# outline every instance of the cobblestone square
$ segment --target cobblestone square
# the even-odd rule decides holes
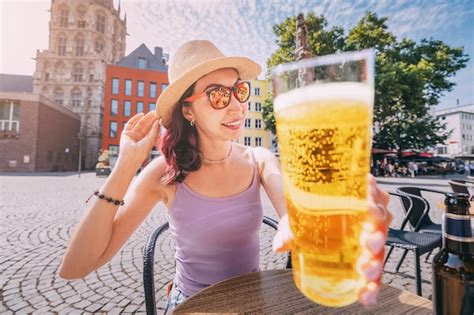
[[[85,201],[93,191],[101,186],[105,179],[96,177],[94,173],[83,173],[80,178],[74,173],[47,173],[43,174],[0,174],[0,226],[2,237],[0,241],[0,288],[0,314],[25,313],[33,313],[37,314],[56,313],[68,314],[106,312],[117,313],[145,313],[144,297],[142,285],[142,251],[147,237],[153,230],[165,221],[165,207],[160,204],[155,207],[147,218],[118,254],[107,264],[83,279],[71,281],[62,280],[57,273],[60,262],[73,230],[86,208]],[[157,246],[155,272],[157,305],[162,310],[164,306],[165,285],[174,276],[174,247],[170,234],[166,233],[159,240]],[[383,281],[394,286],[415,293],[413,255],[408,255],[401,269],[402,274],[393,274],[400,252],[396,250],[386,265]],[[398,186],[407,185],[423,186],[448,191],[447,179],[427,178],[404,179],[396,178],[379,178],[380,184],[386,191],[394,191]],[[275,231],[264,226],[262,230],[261,251],[261,269],[284,268],[286,256],[272,253],[270,244]],[[431,265],[422,256],[423,297],[431,297]],[[394,216],[393,227],[399,227],[402,217],[402,210],[398,200],[393,197],[388,207]],[[434,221],[440,223],[441,211],[436,206],[443,198],[432,194],[426,194],[433,207],[430,215]],[[262,189],[262,197],[265,214],[272,217],[276,217],[273,208],[267,196]]]

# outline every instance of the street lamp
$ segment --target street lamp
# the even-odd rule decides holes
[[[79,144],[79,153],[78,170],[78,176],[79,178],[81,174],[81,170],[82,154],[82,142],[85,138],[84,133],[83,135],[80,131],[78,134]]]

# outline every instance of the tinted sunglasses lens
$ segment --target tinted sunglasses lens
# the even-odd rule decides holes
[[[243,82],[236,85],[234,95],[237,100],[241,103],[245,102],[249,99],[250,93],[250,84],[247,82]]]
[[[209,92],[209,99],[212,106],[216,109],[221,109],[225,107],[229,104],[231,92],[229,88],[224,87],[220,87],[213,90]]]

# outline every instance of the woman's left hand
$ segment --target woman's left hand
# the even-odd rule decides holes
[[[384,251],[384,247],[387,236],[388,227],[392,219],[392,215],[388,212],[387,207],[389,199],[389,195],[378,187],[375,179],[372,175],[368,175],[368,194],[367,199],[368,205],[369,219],[364,225],[361,234],[362,253],[357,263],[357,270],[365,280],[365,285],[359,290],[359,302],[365,305],[375,304],[380,284],[383,267]],[[292,236],[287,213],[280,220],[277,233],[274,238],[273,243],[273,250],[280,253],[291,250]]]

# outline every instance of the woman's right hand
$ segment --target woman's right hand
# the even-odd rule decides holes
[[[147,158],[153,146],[156,146],[159,151],[161,147],[160,124],[157,117],[156,112],[152,111],[146,114],[140,113],[133,116],[126,124],[120,138],[120,147],[119,160],[121,158],[133,161],[138,164],[138,168],[143,161]]]

